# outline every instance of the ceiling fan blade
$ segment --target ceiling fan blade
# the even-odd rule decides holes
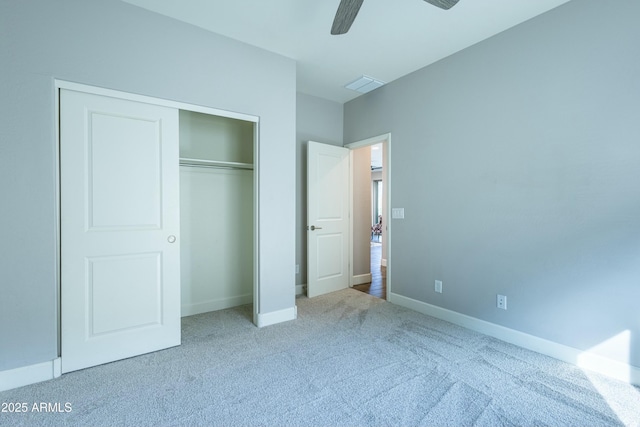
[[[457,4],[459,0],[424,0],[427,2],[433,5],[442,9],[448,10],[449,9]]]
[[[355,19],[364,0],[341,0],[336,13],[332,27],[331,32],[332,35],[338,35],[347,33]]]

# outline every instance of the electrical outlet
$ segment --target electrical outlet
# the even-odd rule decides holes
[[[298,264],[296,264],[295,269],[295,273],[298,274],[300,273],[300,265]]]
[[[498,294],[497,297],[497,307],[500,309],[507,310],[507,297],[503,295]]]
[[[442,293],[442,281],[438,280],[435,280],[435,292],[438,293]]]

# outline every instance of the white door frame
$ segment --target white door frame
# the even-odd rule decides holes
[[[387,133],[344,145],[344,147],[353,150],[360,148],[374,145],[379,143],[383,143],[383,170],[384,188],[386,188],[386,210],[382,219],[386,218],[386,222],[385,239],[383,239],[383,243],[386,247],[387,262],[386,281],[386,299],[389,300],[391,292],[391,243],[391,203],[390,205],[391,195],[391,133]],[[350,267],[350,286],[353,286],[354,244],[353,246],[353,232],[352,232],[350,242],[350,257],[349,261]],[[350,167],[349,189],[351,196],[351,201],[350,212],[353,212],[353,167]],[[354,229],[354,218],[352,213],[350,227],[352,231]],[[351,153],[351,161],[353,158],[353,153]]]
[[[254,148],[254,192],[253,215],[254,221],[253,226],[254,230],[253,239],[254,260],[253,291],[253,323],[258,326],[258,315],[260,311],[259,251],[259,173],[259,117],[251,115],[223,110],[209,107],[151,97],[124,92],[55,79],[54,84],[55,144],[56,142],[54,170],[55,174],[55,196],[56,248],[55,252],[56,278],[56,306],[57,320],[58,358],[61,354],[61,267],[61,254],[60,245],[61,241],[60,218],[61,203],[60,198],[61,191],[60,178],[60,103],[59,94],[61,89],[76,91],[134,101],[207,114],[247,121],[255,123]]]

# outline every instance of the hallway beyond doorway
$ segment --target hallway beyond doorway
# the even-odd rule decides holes
[[[353,286],[353,289],[363,292],[382,299],[386,299],[386,267],[381,266],[382,244],[378,242],[372,241],[371,244],[371,268],[372,282],[370,283]]]

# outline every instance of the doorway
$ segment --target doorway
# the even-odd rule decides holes
[[[389,197],[390,179],[390,133],[345,145],[351,152],[351,177],[350,181],[352,205],[352,241],[351,260],[352,278],[351,285],[355,289],[386,300],[390,292],[389,286],[389,243],[390,229],[388,221],[390,209]]]

